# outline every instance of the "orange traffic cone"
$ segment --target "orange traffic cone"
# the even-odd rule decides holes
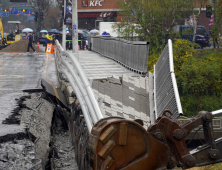
[[[78,44],[78,50],[80,50],[80,46]]]
[[[86,44],[84,47],[84,50],[88,50],[86,48]]]
[[[40,49],[39,46],[39,42],[37,42],[37,48]]]

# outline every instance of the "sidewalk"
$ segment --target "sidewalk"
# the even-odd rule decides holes
[[[100,55],[94,52],[86,50],[79,50],[79,61],[86,74],[89,79],[105,79],[114,75],[121,77],[123,74],[129,76],[140,76],[140,75],[131,71],[120,65],[114,61],[110,59],[103,57]]]

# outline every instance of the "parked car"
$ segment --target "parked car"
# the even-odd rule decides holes
[[[210,36],[209,34],[203,26],[198,25],[196,30],[195,43],[197,43],[201,49],[204,47],[210,47],[211,45],[210,40]],[[177,36],[177,38],[185,39],[186,40],[193,41],[193,36],[194,28],[193,26],[185,25],[177,25],[173,27],[172,30],[176,32]]]

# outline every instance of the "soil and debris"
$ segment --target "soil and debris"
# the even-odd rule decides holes
[[[27,40],[21,40],[19,41],[18,41],[14,43],[11,44],[5,48],[1,50],[0,51],[1,52],[27,52],[28,42]],[[33,46],[34,50],[35,49],[37,53],[43,53],[43,51],[39,49],[34,45]],[[33,51],[30,47],[29,52],[32,53],[33,53]]]
[[[18,106],[13,110],[12,115],[5,120],[4,123],[22,125],[26,127],[26,132],[0,136],[0,170],[23,170],[28,169],[34,166],[36,167],[33,169],[46,170],[56,169],[63,170],[77,170],[78,168],[75,158],[74,146],[70,140],[70,134],[68,126],[64,117],[63,116],[63,111],[69,112],[64,108],[63,108],[49,95],[43,91],[41,92],[34,92],[24,93],[24,95],[17,99],[16,99]]]
[[[44,98],[44,94],[40,92],[41,93],[30,93],[28,97],[27,94],[19,99],[18,102],[19,106],[22,108],[14,110],[14,117],[11,117],[6,121],[14,123],[19,123],[21,125],[25,125],[27,131],[24,135],[20,134],[8,135],[0,137],[0,170],[10,170],[14,169],[21,170],[27,169],[36,164],[36,161],[33,161],[34,158],[41,160],[41,165],[38,165],[40,169],[44,169],[45,166],[48,161],[48,156],[50,151],[51,129],[51,124],[55,106],[52,102],[48,101]],[[17,121],[13,122],[12,119],[16,119]],[[19,111],[16,113],[15,111]]]
[[[72,144],[70,139],[70,135],[68,127],[65,121],[65,118],[62,116],[61,109],[56,109],[52,125],[52,133],[51,144],[50,159],[51,169],[68,170],[77,170],[78,168],[77,164],[75,160],[74,146]]]
[[[33,166],[32,161],[33,158],[35,158],[35,148],[34,143],[28,140],[28,139],[25,139],[21,140],[15,140],[5,143],[0,143],[0,169],[3,170],[12,170],[17,169],[17,170],[21,169],[22,170],[27,169]]]

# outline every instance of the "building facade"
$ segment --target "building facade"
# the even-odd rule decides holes
[[[115,22],[117,17],[117,13],[119,10],[117,2],[117,0],[80,0],[82,1],[78,1],[78,20],[79,28],[86,29],[92,29],[96,28],[98,29],[99,22],[104,21],[108,21]]]

